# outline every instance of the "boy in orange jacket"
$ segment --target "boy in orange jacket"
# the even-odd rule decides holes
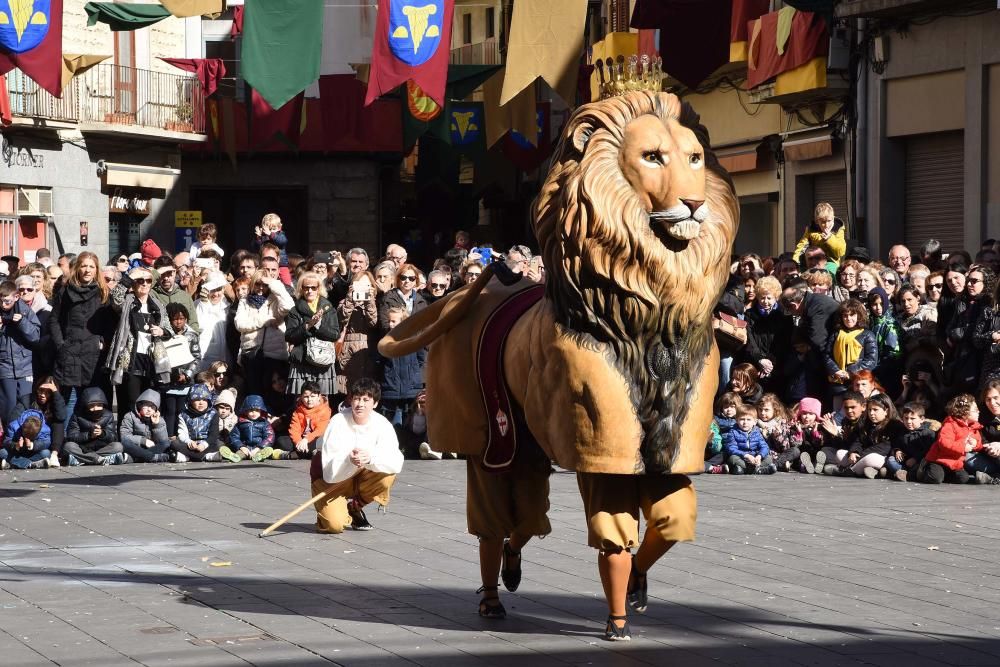
[[[274,457],[286,459],[311,458],[316,449],[317,443],[325,431],[332,417],[332,411],[326,398],[317,383],[307,381],[303,386],[289,424],[289,435],[279,437],[276,443],[281,455]]]
[[[949,416],[945,419],[935,441],[917,470],[917,480],[921,482],[939,484],[943,482],[960,484],[969,483],[970,475],[964,468],[965,459],[969,454],[982,450],[981,425],[978,421],[979,409],[974,396],[970,394],[960,394],[951,400],[945,408]]]

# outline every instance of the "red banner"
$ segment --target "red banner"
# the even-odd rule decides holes
[[[29,20],[23,26],[15,18],[7,17],[7,22],[0,22],[0,74],[5,74],[16,67],[54,96],[61,97],[62,85],[62,36],[63,0],[51,0],[46,3],[38,3]]]
[[[377,23],[373,46],[365,107],[410,79],[440,106],[444,106],[450,50],[454,0],[379,0]]]

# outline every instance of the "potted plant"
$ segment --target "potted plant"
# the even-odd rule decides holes
[[[185,132],[193,132],[193,107],[188,101],[180,101],[175,108],[176,121],[166,121],[165,125],[165,129],[170,131]]]

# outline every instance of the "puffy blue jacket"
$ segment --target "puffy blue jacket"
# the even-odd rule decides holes
[[[256,448],[261,448],[273,445],[275,438],[274,431],[269,421],[267,408],[263,400],[259,395],[251,394],[245,398],[240,410],[240,418],[230,434],[230,445],[234,450],[241,447]],[[261,413],[259,418],[251,420],[244,416],[251,410],[257,410]]]
[[[40,325],[38,317],[27,304],[18,298],[11,311],[0,312],[0,379],[22,379],[32,377],[33,373],[32,360],[32,348],[40,339]],[[21,315],[20,321],[14,321],[14,315]]]
[[[724,448],[727,456],[735,456],[742,457],[747,454],[759,455],[763,458],[770,454],[770,450],[764,437],[758,427],[754,426],[749,432],[742,431],[737,428],[730,430],[723,438]]]
[[[382,371],[382,398],[391,400],[404,399],[414,399],[424,387],[424,379],[423,375],[426,362],[426,351],[422,349],[417,352],[396,358],[378,357]]]
[[[4,440],[4,445],[9,447],[12,442],[21,437],[21,429],[25,421],[31,417],[35,417],[41,421],[41,429],[34,441],[36,451],[47,449],[51,446],[51,429],[43,413],[36,409],[30,408],[25,410],[7,425]]]
[[[183,444],[198,441],[207,441],[211,447],[217,444],[219,432],[219,420],[217,411],[212,407],[213,399],[211,390],[205,384],[196,384],[190,391],[185,409],[178,416],[177,440]],[[191,404],[196,400],[205,400],[209,406],[202,412],[196,411]]]

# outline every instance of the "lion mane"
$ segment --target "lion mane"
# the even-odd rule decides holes
[[[666,93],[640,92],[584,106],[569,120],[546,180],[534,204],[535,231],[547,267],[546,297],[551,303],[562,331],[583,345],[602,350],[626,380],[631,401],[644,433],[635,472],[668,472],[679,450],[680,430],[686,419],[692,386],[705,369],[705,363],[714,341],[710,316],[727,282],[730,252],[738,224],[738,200],[731,180],[711,149],[708,134],[691,106]],[[649,215],[618,164],[626,125],[643,114],[653,114],[665,122],[672,118],[693,132],[703,148],[707,170],[705,200],[710,212],[694,240],[678,241],[651,225]]]

